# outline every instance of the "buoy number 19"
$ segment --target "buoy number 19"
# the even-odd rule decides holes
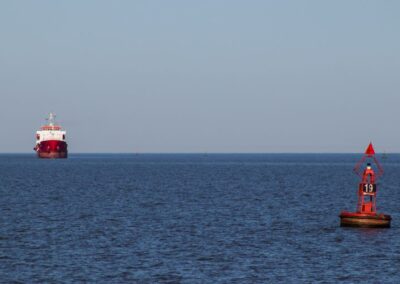
[[[364,184],[363,187],[363,192],[366,193],[375,193],[376,191],[376,184]]]

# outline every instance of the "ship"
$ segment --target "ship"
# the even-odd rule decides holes
[[[61,128],[61,126],[56,124],[55,120],[56,114],[50,113],[47,119],[47,123],[40,128],[36,133],[36,144],[34,150],[39,158],[51,159],[64,158],[68,158],[68,145],[66,141],[66,131]]]

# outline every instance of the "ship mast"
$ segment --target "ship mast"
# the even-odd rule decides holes
[[[54,126],[55,124],[55,119],[56,115],[54,113],[50,113],[49,116],[49,118],[45,119],[48,121],[48,125],[50,126]]]

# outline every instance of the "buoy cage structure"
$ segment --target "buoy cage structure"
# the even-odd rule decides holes
[[[356,212],[348,212],[344,211],[339,215],[340,219],[340,226],[345,227],[383,228],[389,228],[391,224],[391,216],[376,212],[376,202],[377,186],[376,182],[377,178],[383,175],[383,170],[375,156],[375,152],[372,143],[370,143],[366,150],[365,154],[358,164],[356,166],[354,170],[361,178],[361,182],[359,183],[357,208]],[[371,164],[367,163],[366,169],[362,172],[360,170],[361,167],[367,159],[373,159],[374,162],[378,170],[378,174],[373,170]]]

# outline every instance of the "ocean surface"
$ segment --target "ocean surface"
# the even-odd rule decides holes
[[[68,160],[39,160],[33,155],[0,155],[0,283],[339,283],[400,283],[400,155],[380,157],[386,173],[378,183],[378,210],[393,217],[391,229],[340,228],[338,214],[343,210],[354,210],[356,205],[356,192],[359,179],[351,170],[362,155],[345,154],[208,154],[71,155]]]

